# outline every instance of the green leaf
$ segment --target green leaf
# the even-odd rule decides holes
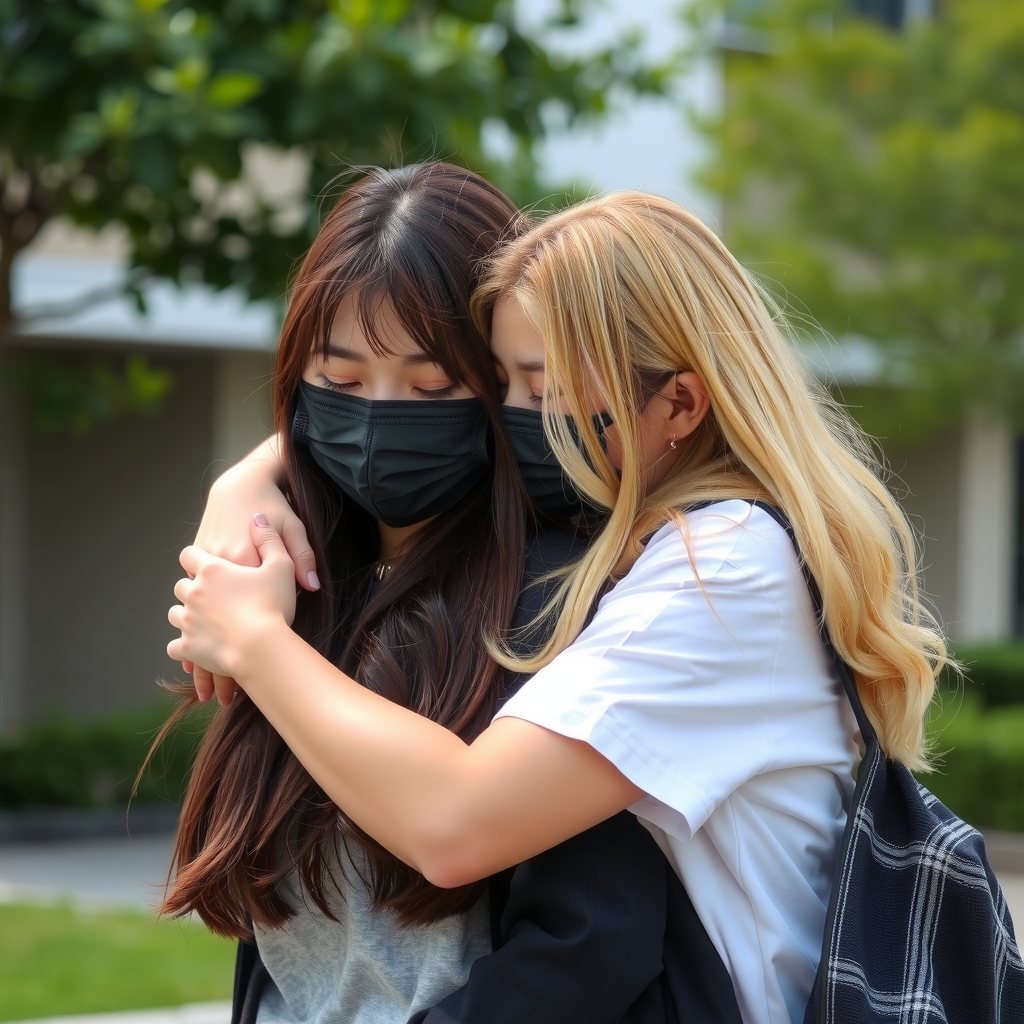
[[[71,119],[59,150],[61,156],[66,157],[82,156],[94,150],[105,140],[106,132],[102,119],[96,114],[79,114]]]
[[[168,95],[174,95],[178,90],[178,81],[173,69],[157,66],[146,70],[145,77],[146,82],[156,91]]]
[[[17,10],[31,10],[33,31],[0,59],[0,151],[15,161],[11,170],[33,182],[33,219],[62,215],[94,229],[118,223],[129,238],[131,262],[172,280],[202,280],[214,288],[241,287],[251,298],[280,298],[294,264],[316,233],[321,197],[344,168],[362,165],[394,166],[417,159],[452,158],[483,172],[522,203],[542,202],[548,190],[537,181],[534,149],[545,133],[544,107],[561,104],[568,118],[601,116],[609,88],[660,91],[660,70],[641,66],[635,41],[623,38],[585,62],[550,50],[545,38],[523,35],[504,0],[235,0],[223,4],[137,0],[19,0]],[[193,189],[195,173],[207,169],[223,183],[225,197],[244,194],[259,176],[243,157],[256,140],[271,149],[295,154],[302,165],[262,185],[251,210],[233,199],[211,210]],[[483,155],[480,128],[489,118],[507,124],[516,144],[500,160]],[[64,160],[80,163],[59,180],[47,169]],[[558,9],[585,11],[587,0],[569,0]],[[149,197],[143,205],[134,186],[145,186]],[[202,222],[202,232],[185,230]]]
[[[119,135],[126,134],[133,126],[139,107],[139,92],[135,89],[130,88],[117,93],[107,93],[100,97],[99,116],[105,130],[109,135]]]
[[[848,333],[873,339],[884,358],[880,380],[858,382],[859,418],[887,435],[923,439],[979,406],[995,411],[1007,422],[1024,425],[1024,96],[1020,88],[1024,47],[1024,10],[1018,0],[946,0],[933,18],[898,31],[836,9],[831,0],[767,0],[747,7],[751,24],[777,44],[762,53],[727,51],[724,57],[728,101],[719,116],[702,122],[712,152],[702,182],[726,202],[727,241],[741,259],[775,279],[770,286],[840,339]],[[702,4],[707,25],[736,10],[724,0],[708,0]]]
[[[192,56],[181,61],[174,67],[174,80],[177,92],[191,92],[198,88],[208,77],[210,68],[210,61],[204,56]]]
[[[257,75],[242,71],[221,71],[213,77],[207,90],[207,99],[212,105],[227,108],[234,108],[246,103],[260,93],[263,88],[263,80]]]

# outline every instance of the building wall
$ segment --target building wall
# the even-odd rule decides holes
[[[1014,575],[1024,538],[1018,506],[1022,467],[1017,457],[1018,443],[1010,429],[974,415],[956,428],[915,449],[890,448],[887,453],[894,475],[891,485],[910,517],[921,542],[925,594],[948,634],[957,641],[974,643],[1005,640],[1015,633],[1016,608],[1022,598]]]
[[[157,678],[176,675],[164,649],[173,632],[165,617],[178,576],[177,551],[192,537],[210,481],[270,431],[269,354],[237,352],[151,356],[174,373],[175,385],[158,416],[121,418],[86,435],[44,435],[27,429],[13,402],[3,404],[5,448],[21,468],[20,498],[5,486],[0,497],[17,497],[18,515],[5,521],[20,528],[5,541],[8,556],[16,551],[23,573],[4,575],[4,595],[8,638],[16,625],[22,642],[4,649],[3,728],[37,718],[54,709],[81,716],[155,700]],[[1013,564],[1021,555],[1021,518],[1013,518],[1024,454],[1008,433],[974,420],[915,449],[888,448],[894,489],[910,516],[922,543],[925,593],[947,631],[958,641],[1002,639],[1010,631],[1014,611]]]
[[[946,630],[955,630],[958,624],[957,593],[961,522],[959,481],[961,457],[961,431],[957,429],[940,435],[924,445],[910,449],[891,448],[885,453],[893,473],[890,487],[911,520],[920,546],[923,571],[923,588],[926,600]]]
[[[0,736],[24,717],[26,642],[26,613],[23,588],[26,570],[25,531],[25,441],[26,427],[22,396],[7,378],[4,365],[0,361]]]
[[[969,417],[962,428],[961,485],[961,538],[958,569],[959,637],[976,642],[1003,640],[1010,636],[1013,627],[1014,567],[1019,539],[1016,535],[1016,453],[1015,438],[1011,430],[980,415]]]
[[[24,718],[30,720],[57,709],[75,714],[89,714],[131,705],[145,705],[157,698],[156,679],[175,674],[164,648],[174,634],[166,619],[174,582],[181,574],[176,555],[198,523],[210,471],[215,357],[211,355],[186,355],[151,360],[172,370],[176,383],[158,415],[125,417],[97,427],[86,436],[26,434],[26,559],[25,590],[27,631]]]
[[[272,380],[273,358],[269,352],[226,351],[217,354],[214,374],[212,438],[213,476],[218,475],[237,461],[273,431],[272,398]]]

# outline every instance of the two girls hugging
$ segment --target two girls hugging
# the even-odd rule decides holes
[[[306,256],[293,286],[274,373],[275,435],[215,482],[195,546],[185,549],[170,622],[182,633],[167,648],[195,677],[192,701],[219,698],[185,797],[165,913],[197,913],[214,932],[239,939],[234,1024],[725,1022],[771,1024],[802,1020],[819,960],[826,910],[859,756],[856,726],[819,627],[854,671],[861,698],[889,756],[919,767],[923,721],[946,645],[918,600],[913,535],[879,477],[868,443],[791,353],[780,314],[710,230],[671,201],[630,191],[591,200],[535,223],[479,176],[441,162],[367,174],[342,195]],[[822,624],[804,570],[820,591]]]

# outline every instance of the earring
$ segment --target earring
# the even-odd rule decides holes
[[[673,435],[669,443],[670,448],[677,449],[676,435]]]

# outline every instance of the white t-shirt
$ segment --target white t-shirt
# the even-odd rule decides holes
[[[591,744],[647,795],[631,808],[656,838],[685,885],[694,906],[732,978],[744,1024],[801,1022],[819,959],[826,909],[859,753],[855,720],[818,633],[813,606],[790,537],[765,511],[741,500],[728,500],[687,514],[692,564],[680,528],[672,522],[657,532],[628,574],[601,601],[593,619],[574,644],[528,681],[500,712]]]

